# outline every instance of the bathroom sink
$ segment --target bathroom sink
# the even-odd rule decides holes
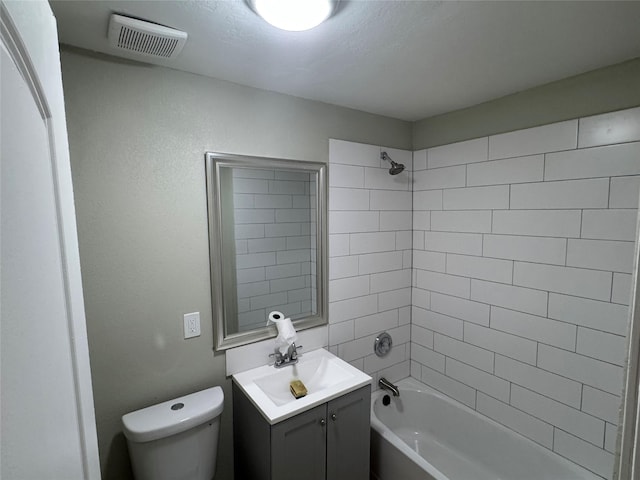
[[[371,377],[324,349],[318,349],[301,355],[297,364],[277,369],[271,365],[263,366],[233,375],[233,380],[245,393],[270,424],[274,424],[332,399],[371,383]],[[307,390],[307,395],[297,400],[290,391],[289,386],[292,380],[302,380]]]
[[[255,383],[275,405],[280,406],[298,400],[291,393],[289,387],[290,382],[294,380],[301,380],[307,388],[308,393],[320,392],[351,378],[351,373],[344,368],[337,362],[324,356],[306,360],[303,355],[297,364],[283,368],[270,375],[255,381]]]

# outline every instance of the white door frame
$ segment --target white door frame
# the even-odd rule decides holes
[[[70,164],[56,22],[49,5],[46,1],[29,2],[0,0],[0,37],[19,71],[28,85],[47,125],[51,151],[54,192],[67,316],[66,321],[71,348],[72,366],[76,404],[69,407],[76,409],[78,421],[77,430],[81,448],[83,478],[87,480],[100,480],[100,472],[91,375],[76,225],[76,220]]]

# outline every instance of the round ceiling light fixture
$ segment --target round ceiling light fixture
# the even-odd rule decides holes
[[[311,29],[317,26],[329,18],[335,10],[339,0],[247,0],[247,2],[254,11],[266,21],[277,28],[289,31],[302,31]]]

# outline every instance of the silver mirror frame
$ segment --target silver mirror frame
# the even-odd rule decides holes
[[[222,217],[220,188],[221,168],[238,167],[264,169],[276,169],[295,170],[303,172],[316,173],[316,196],[317,200],[316,217],[317,226],[316,231],[316,264],[317,310],[316,314],[294,321],[294,326],[297,331],[328,324],[328,240],[327,167],[326,163],[301,161],[210,152],[206,152],[205,157],[209,235],[211,291],[214,338],[214,350],[219,351],[271,338],[278,334],[274,325],[245,332],[227,334],[225,320],[229,307],[225,305],[224,298],[225,283],[222,266],[223,253],[222,244]]]
[[[632,280],[631,297],[629,308],[629,319],[627,337],[627,353],[624,384],[622,395],[623,399],[619,414],[619,422],[613,480],[624,480],[638,478],[640,471],[640,282],[638,276],[638,271],[640,264],[640,217],[638,217],[636,227],[636,241],[634,249],[634,264]]]

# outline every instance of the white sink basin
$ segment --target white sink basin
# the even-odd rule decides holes
[[[241,388],[271,425],[370,383],[372,378],[324,349],[319,349],[300,355],[297,364],[278,369],[270,365],[259,367],[233,375],[234,382]],[[297,399],[290,392],[289,385],[292,380],[301,380],[307,389],[307,396]]]
[[[298,400],[291,393],[289,387],[290,382],[294,380],[301,380],[307,388],[308,394],[321,392],[352,377],[352,373],[348,371],[337,362],[323,355],[310,359],[302,356],[296,365],[284,367],[262,378],[255,380],[255,384],[260,388],[275,405],[280,406]]]

